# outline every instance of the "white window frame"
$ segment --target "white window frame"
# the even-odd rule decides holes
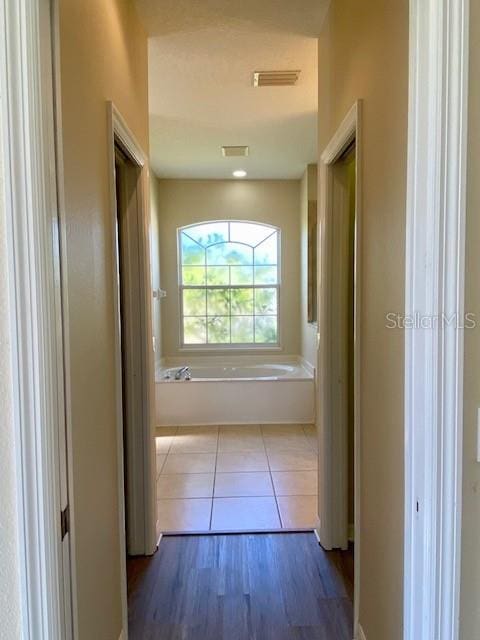
[[[200,351],[249,350],[260,351],[281,349],[281,296],[282,276],[281,229],[274,225],[254,220],[220,219],[216,220],[205,220],[177,228],[177,269],[179,300],[179,338],[180,348],[183,352],[187,350]],[[181,233],[188,229],[211,223],[238,223],[253,224],[270,228],[272,233],[277,233],[277,284],[241,285],[216,285],[194,286],[184,285],[182,281],[182,265]],[[203,343],[195,344],[185,343],[184,338],[183,321],[184,317],[183,310],[183,291],[189,289],[222,290],[241,289],[256,289],[275,288],[277,292],[277,341],[273,343]],[[252,314],[251,318],[255,318],[255,314]],[[245,245],[251,247],[252,245]]]

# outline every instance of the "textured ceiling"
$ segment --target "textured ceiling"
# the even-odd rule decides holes
[[[299,178],[307,164],[316,160],[317,66],[317,36],[329,3],[321,0],[299,0],[293,3],[282,0],[222,0],[137,0],[137,5],[149,34],[150,149],[152,170],[161,177],[192,178],[229,178],[234,168],[245,168],[249,178]],[[297,86],[252,88],[252,72],[265,69],[302,69]],[[249,145],[251,154],[246,158],[222,158],[220,145]]]

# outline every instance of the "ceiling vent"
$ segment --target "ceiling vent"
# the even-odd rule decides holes
[[[270,71],[256,71],[253,75],[253,87],[270,86],[292,86],[296,85],[300,74],[300,70],[274,70]]]
[[[223,157],[245,157],[249,155],[249,146],[221,146]]]

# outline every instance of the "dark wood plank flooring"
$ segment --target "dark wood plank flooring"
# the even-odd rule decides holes
[[[164,537],[156,554],[150,558],[133,558],[128,561],[129,640],[352,640],[353,553],[324,552],[312,533],[290,533],[285,534],[249,534]]]

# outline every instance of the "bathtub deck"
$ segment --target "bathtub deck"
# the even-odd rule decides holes
[[[314,425],[232,425],[211,427],[158,427],[156,436],[157,456],[157,496],[159,533],[205,533],[298,530],[311,530],[317,523],[317,440]]]

